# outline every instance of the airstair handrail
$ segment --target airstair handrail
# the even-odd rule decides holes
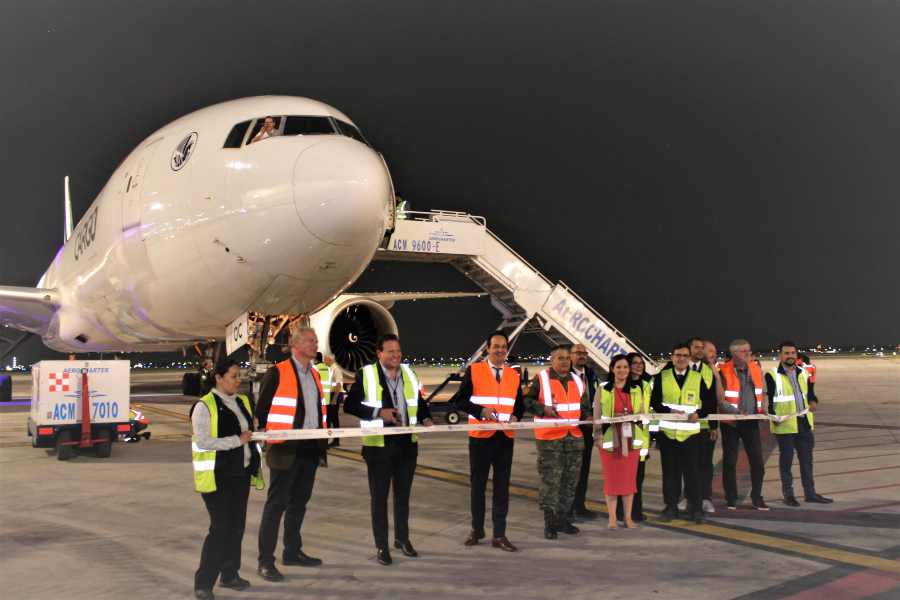
[[[535,267],[514,250],[500,238],[490,230],[488,228],[487,233],[504,248],[529,268],[547,284],[552,288],[554,284]]]
[[[440,222],[440,217],[446,217],[453,218],[461,222],[470,221],[482,227],[486,227],[486,220],[483,216],[472,215],[466,212],[434,210],[427,211],[405,210],[398,210],[398,219],[414,221]]]

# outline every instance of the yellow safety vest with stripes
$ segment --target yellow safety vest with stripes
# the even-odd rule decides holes
[[[645,432],[645,428],[640,421],[632,421],[632,444],[634,449],[639,451],[642,461],[647,454],[649,446],[649,433]],[[600,388],[601,398],[600,396],[601,417],[614,417],[615,398],[614,390],[607,390],[605,385]],[[632,385],[630,392],[632,414],[638,414],[644,411],[645,403],[642,385]],[[610,452],[614,451],[614,424],[609,425],[603,435],[601,448]]]
[[[329,405],[333,396],[333,392],[336,385],[334,375],[334,371],[335,367],[330,367],[324,363],[319,363],[315,365],[315,367],[319,374],[322,387],[322,404]]]
[[[700,372],[701,378],[706,385],[711,389],[713,389],[714,374],[709,365],[705,362],[701,362]],[[699,421],[701,430],[705,430],[709,429],[709,423],[708,419],[702,419]]]
[[[702,380],[701,373],[688,369],[683,386],[679,389],[675,376],[673,368],[666,368],[660,374],[663,405],[673,410],[677,410],[687,414],[695,413],[702,405],[700,394]],[[659,424],[662,431],[667,437],[676,441],[685,441],[691,436],[699,433],[701,427],[699,422],[692,423],[687,421],[669,421],[662,419]]]
[[[207,493],[216,491],[215,467],[217,451],[200,448],[197,443],[196,436],[192,436],[192,454],[195,488],[196,492]],[[210,413],[210,437],[218,438],[218,409],[212,391],[200,399]],[[258,472],[251,476],[250,484],[259,490],[264,489],[265,484],[261,465]],[[252,416],[253,412],[248,398],[243,395],[236,396],[243,404],[247,414]]]
[[[382,409],[383,386],[380,377],[379,370],[376,364],[365,365],[362,370],[364,399],[361,405],[373,409]],[[418,378],[407,364],[400,364],[403,383],[403,391],[407,409],[408,425],[417,425],[417,415],[420,386]],[[362,442],[364,446],[377,447],[384,447],[384,435],[377,434],[364,436]],[[380,428],[385,426],[381,417],[368,420],[360,419],[360,428]],[[416,434],[412,434],[412,441],[417,442]]]
[[[794,392],[789,379],[786,374],[780,373],[776,367],[770,373],[775,383],[776,390],[773,402],[776,416],[794,415],[797,413]],[[778,423],[770,421],[771,431],[776,434],[787,434],[798,433],[798,426],[797,417],[795,416]],[[807,372],[801,369],[797,369],[797,377],[803,399],[804,408],[808,410],[808,382],[809,376]],[[806,416],[811,429],[814,429],[813,413],[809,412]]]

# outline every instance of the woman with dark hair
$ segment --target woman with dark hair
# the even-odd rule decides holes
[[[193,433],[192,444],[195,490],[200,493],[210,517],[209,531],[202,548],[200,565],[195,574],[195,597],[201,600],[214,600],[212,589],[221,574],[220,586],[237,590],[244,590],[251,584],[239,576],[241,545],[245,524],[250,484],[263,490],[263,482],[257,445],[250,442],[253,429],[253,408],[248,398],[237,393],[240,385],[240,371],[237,362],[226,359],[219,362],[213,369],[214,388],[191,407],[191,417]]]
[[[609,517],[608,529],[617,529],[616,517],[619,495],[622,499],[625,526],[630,529],[637,528],[632,517],[632,507],[636,486],[636,478],[641,451],[645,443],[642,425],[637,420],[601,425],[602,435],[595,435],[595,443],[599,445],[604,477],[604,489]],[[626,355],[616,355],[609,362],[609,376],[607,382],[595,397],[594,413],[603,417],[614,417],[641,413],[644,409],[644,396],[642,386],[631,381],[630,366]]]
[[[638,466],[636,478],[636,490],[632,506],[632,520],[637,521],[645,521],[642,506],[642,486],[645,474],[645,464],[648,459],[651,442],[651,434],[648,425],[641,428],[644,442],[640,450],[640,460]],[[640,412],[649,413],[649,407],[652,378],[646,372],[646,364],[642,355],[636,352],[632,352],[626,355],[630,366],[630,376],[632,385],[641,385],[644,406]],[[623,512],[621,502],[617,510],[618,521],[623,521]]]

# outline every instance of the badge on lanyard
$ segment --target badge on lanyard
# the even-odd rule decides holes
[[[687,403],[691,404],[695,404],[696,396],[695,392],[691,391],[687,391],[686,394],[686,399]]]

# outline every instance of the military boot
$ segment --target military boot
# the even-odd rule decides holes
[[[544,513],[545,524],[544,533],[545,538],[550,540],[558,538],[556,527],[556,517],[551,511],[545,510]]]

